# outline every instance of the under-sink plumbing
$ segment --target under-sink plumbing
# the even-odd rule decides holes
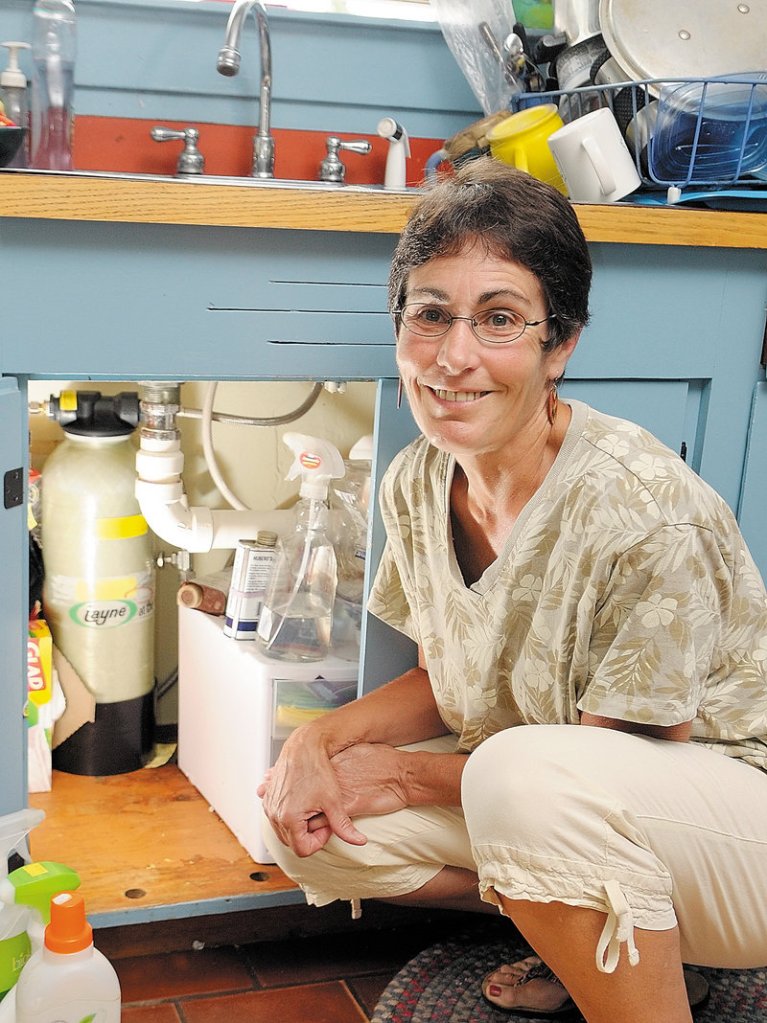
[[[259,31],[261,72],[260,85],[260,109],[257,133],[253,141],[253,160],[251,174],[257,178],[274,178],[274,140],[271,134],[271,101],[272,79],[271,47],[269,25],[264,4],[255,0],[235,0],[227,24],[225,42],[218,54],[217,69],[220,74],[231,77],[237,75],[240,69],[241,55],[239,50],[242,28],[248,14],[252,9],[256,18]]]

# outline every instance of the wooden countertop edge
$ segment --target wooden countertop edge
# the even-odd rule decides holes
[[[0,175],[0,216],[15,218],[333,231],[396,234],[402,229],[417,195],[344,189],[229,186],[196,182],[171,181],[15,172]],[[595,242],[767,249],[767,217],[762,213],[622,205],[576,205],[575,209],[588,239]]]

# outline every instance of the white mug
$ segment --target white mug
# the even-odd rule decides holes
[[[601,203],[617,201],[637,189],[642,184],[634,161],[626,145],[612,111],[607,108],[599,108],[572,121],[548,137],[548,144],[567,187],[570,199],[577,203]]]

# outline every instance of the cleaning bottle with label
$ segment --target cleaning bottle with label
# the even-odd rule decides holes
[[[285,541],[278,556],[260,614],[257,635],[258,649],[268,657],[284,661],[307,662],[322,660],[327,654],[330,646],[333,608],[337,584],[337,562],[333,544],[328,535],[329,518],[328,490],[331,479],[341,478],[346,471],[339,451],[327,441],[295,433],[286,433],[283,438],[296,457],[286,478],[291,479],[301,476],[299,499],[295,509],[295,531]]]
[[[27,907],[26,929],[32,953],[42,947],[45,929],[50,921],[50,909],[52,897],[66,891],[73,891],[80,887],[81,880],[78,874],[66,865],[51,861],[36,861],[20,867],[10,873],[6,878],[0,879],[0,902],[6,906]]]
[[[94,947],[91,925],[87,922],[83,897],[76,893],[64,892],[51,898],[50,922],[46,928],[43,948],[34,952],[22,971],[15,989],[16,1023],[119,1023],[121,1016],[121,994],[119,980],[113,967],[103,954]]]
[[[0,1000],[4,997],[17,981],[19,974],[31,951],[30,939],[27,932],[28,910],[23,906],[0,904]],[[4,881],[8,873],[8,859],[12,852],[17,851],[29,832],[44,819],[44,811],[32,809],[23,809],[14,813],[0,817],[0,878]]]
[[[27,79],[18,62],[19,50],[30,49],[29,43],[24,42],[4,42],[0,44],[9,51],[9,61],[7,66],[0,74],[0,97],[7,117],[16,125],[28,131],[20,148],[7,166],[25,168],[28,164],[28,141],[29,114],[27,96]]]
[[[72,0],[35,0],[33,11],[33,36],[32,53],[34,64],[33,91],[35,102],[35,114],[33,125],[32,166],[36,168],[64,171],[73,169],[72,154],[74,74],[76,51],[76,24],[75,9]]]

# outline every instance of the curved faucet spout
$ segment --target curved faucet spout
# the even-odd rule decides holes
[[[257,0],[235,0],[228,20],[224,44],[218,54],[217,69],[220,74],[233,77],[239,72],[241,63],[240,42],[243,26],[249,12],[253,10],[259,30],[261,71],[260,86],[260,108],[258,130],[254,140],[252,176],[259,178],[274,178],[274,142],[271,132],[271,106],[272,70],[270,33],[266,10],[263,4]]]

